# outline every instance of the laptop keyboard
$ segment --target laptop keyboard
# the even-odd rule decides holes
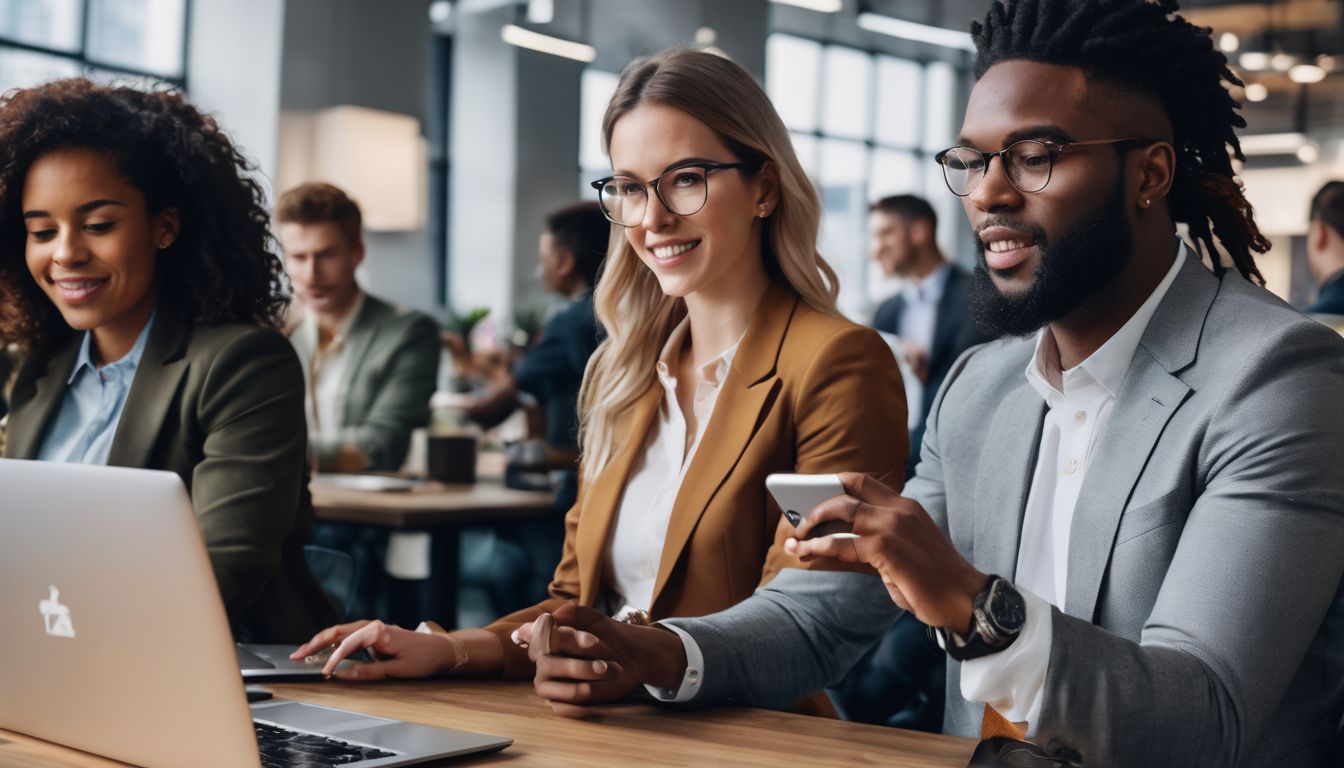
[[[341,766],[365,760],[392,757],[395,753],[341,741],[322,736],[295,731],[272,725],[253,721],[264,768],[325,768],[329,766]]]

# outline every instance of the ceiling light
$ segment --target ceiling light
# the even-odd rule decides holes
[[[1224,32],[1219,36],[1218,43],[1218,48],[1225,53],[1234,52],[1238,50],[1240,41],[1237,35],[1231,32]]]
[[[1301,132],[1290,133],[1256,134],[1240,136],[1240,145],[1245,156],[1258,155],[1274,155],[1295,154],[1299,149],[1308,144],[1308,138]]]
[[[436,0],[430,4],[428,11],[430,21],[435,24],[441,24],[447,21],[451,15],[452,9],[451,3],[447,0]]]
[[[1247,100],[1251,102],[1261,102],[1267,99],[1268,93],[1268,89],[1263,83],[1248,83],[1245,88],[1245,95]]]
[[[596,57],[596,49],[592,46],[538,33],[512,24],[506,24],[501,29],[501,39],[505,42],[519,47],[588,63],[592,62]]]
[[[1239,62],[1242,68],[1249,70],[1256,71],[1268,69],[1270,65],[1270,57],[1267,53],[1255,51],[1248,51],[1240,54],[1239,58]]]
[[[1296,150],[1296,157],[1302,162],[1306,164],[1315,163],[1319,158],[1319,149],[1316,144],[1308,142],[1304,144]]]
[[[857,18],[858,26],[865,30],[903,39],[974,52],[975,48],[973,41],[968,33],[945,28],[920,24],[874,13],[862,13]]]
[[[1314,64],[1299,64],[1292,67],[1289,71],[1289,77],[1294,82],[1302,84],[1317,83],[1324,79],[1326,75],[1326,71],[1321,67]]]
[[[529,0],[527,4],[526,15],[528,23],[541,25],[550,24],[554,19],[554,4],[553,0]]]
[[[843,10],[843,0],[771,0],[778,4],[789,5],[823,13],[835,13]]]
[[[712,46],[717,40],[717,36],[716,32],[713,28],[706,26],[702,26],[696,30],[694,38],[697,44],[703,46]]]
[[[1295,57],[1289,54],[1283,53],[1277,53],[1270,60],[1270,66],[1277,71],[1286,72],[1290,70],[1295,62]]]

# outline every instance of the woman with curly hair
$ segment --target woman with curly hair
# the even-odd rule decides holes
[[[286,305],[280,261],[272,251],[262,190],[248,175],[249,165],[216,123],[172,91],[144,91],[71,79],[11,92],[0,100],[0,345],[17,341],[28,353],[13,390],[6,457],[176,471],[188,488],[236,639],[257,642],[302,641],[336,615],[304,560],[303,545],[311,536],[312,506],[306,490],[304,396],[300,363],[277,327]]]

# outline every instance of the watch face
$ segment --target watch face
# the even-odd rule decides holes
[[[1000,580],[995,583],[988,600],[988,615],[999,630],[1006,634],[1015,635],[1020,631],[1025,622],[1026,611],[1025,602],[1019,592],[1007,580]]]

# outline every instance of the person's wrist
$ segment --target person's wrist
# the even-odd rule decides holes
[[[679,689],[687,668],[685,648],[680,637],[670,629],[657,625],[637,628],[641,635],[635,638],[634,647],[639,651],[635,656],[635,669],[629,671],[633,678],[640,683],[663,689],[674,690]]]
[[[970,637],[975,629],[974,607],[975,599],[988,583],[990,576],[968,565],[958,582],[959,586],[955,593],[956,606],[949,626],[943,628],[950,632],[954,632],[964,639]]]

